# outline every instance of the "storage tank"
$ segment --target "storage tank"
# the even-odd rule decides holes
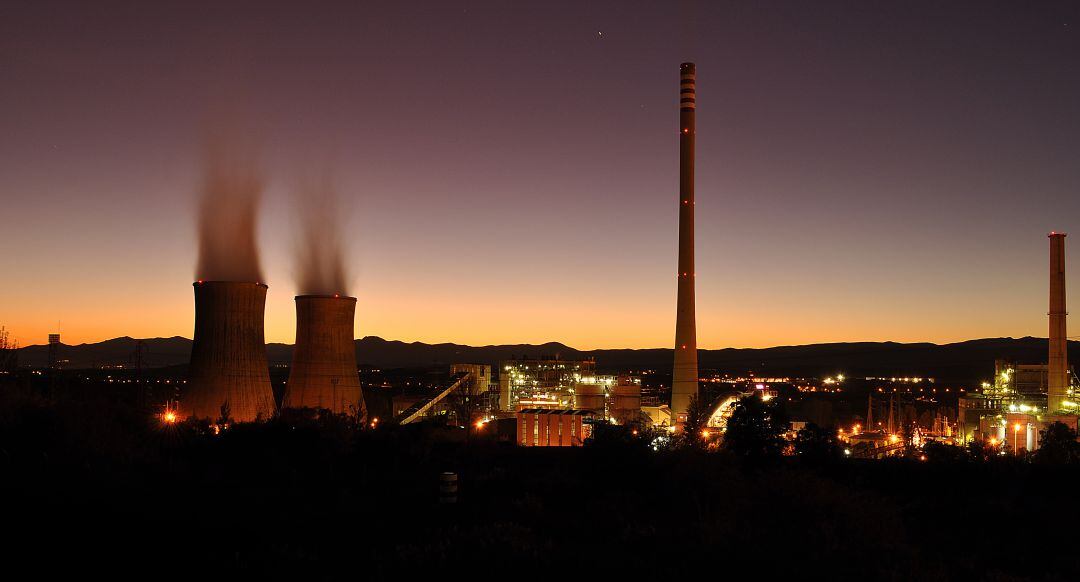
[[[575,386],[574,405],[575,409],[590,410],[600,414],[605,413],[605,389],[604,385],[596,383],[580,383]]]
[[[618,384],[614,387],[613,402],[611,413],[612,418],[621,424],[627,422],[637,419],[640,415],[641,407],[641,389],[640,384],[634,382],[628,378],[620,378]]]
[[[194,283],[195,309],[195,328],[187,384],[181,395],[179,410],[181,416],[218,420],[222,415],[223,407],[227,408],[228,418],[234,421],[244,422],[267,419],[275,413],[275,404],[270,382],[264,339],[264,311],[267,285],[260,283],[221,281],[199,281]]]
[[[297,319],[296,336],[292,364],[283,399],[283,408],[303,408],[326,409],[339,414],[346,414],[365,419],[366,410],[356,364],[354,333],[354,322],[356,298],[333,295],[302,295],[295,298]]]

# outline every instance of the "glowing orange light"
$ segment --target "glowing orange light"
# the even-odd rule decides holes
[[[177,421],[177,417],[176,413],[170,410],[163,413],[162,418],[163,421],[168,424],[172,424]]]
[[[704,439],[708,439],[710,435],[710,432],[707,430],[703,430],[702,432],[702,436]]]

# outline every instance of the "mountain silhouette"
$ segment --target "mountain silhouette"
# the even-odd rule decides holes
[[[843,373],[850,377],[869,376],[912,376],[933,377],[940,382],[975,382],[992,376],[995,359],[1006,359],[1021,363],[1046,363],[1048,346],[1045,338],[987,338],[947,344],[878,342],[833,343],[757,348],[701,349],[698,362],[702,369],[733,373],[753,372],[758,375],[814,377]],[[568,360],[594,357],[601,371],[652,369],[662,373],[670,373],[673,351],[669,348],[579,350],[560,343],[469,346],[450,343],[429,344],[420,342],[409,343],[369,336],[355,341],[359,365],[388,369],[445,367],[452,363],[464,362],[496,365],[505,360],[523,357],[557,357]],[[76,345],[60,345],[59,356],[65,369],[81,369],[134,364],[137,340],[126,336],[101,342]],[[187,365],[192,342],[185,337],[142,339],[142,366],[149,368]],[[48,363],[47,345],[33,345],[19,349],[20,366],[43,367]],[[266,346],[270,365],[289,364],[293,346],[272,342]],[[1077,342],[1069,342],[1071,350],[1076,355]]]

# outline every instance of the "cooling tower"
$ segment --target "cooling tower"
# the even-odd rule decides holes
[[[181,416],[217,420],[221,415],[222,406],[227,405],[231,420],[244,422],[270,418],[276,409],[270,382],[264,339],[264,310],[267,286],[259,283],[212,281],[194,283],[196,317],[188,383],[181,397],[180,410]]]
[[[296,339],[291,370],[282,407],[327,409],[333,412],[357,416],[362,419],[367,415],[357,370],[354,339],[354,319],[356,298],[318,295],[302,295],[295,298],[297,318]]]
[[[1065,277],[1065,233],[1052,232],[1048,235],[1050,240],[1050,282],[1049,305],[1049,348],[1048,371],[1048,411],[1053,413],[1061,410],[1066,399],[1069,381],[1067,358],[1067,339]]]
[[[694,238],[694,164],[695,150],[696,68],[693,63],[683,63],[680,67],[680,183],[677,312],[674,355],[671,409],[673,423],[680,424],[684,422],[691,398],[698,394],[698,370],[696,336]]]

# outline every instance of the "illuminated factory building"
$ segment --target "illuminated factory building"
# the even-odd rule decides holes
[[[500,372],[500,402],[504,411],[511,412],[524,408],[546,408],[569,409],[574,407],[575,388],[586,378],[595,377],[595,360],[521,359],[503,362]]]
[[[528,409],[563,410],[587,410],[597,417],[620,423],[637,422],[645,420],[641,415],[641,377],[624,375],[618,376],[597,374],[595,360],[524,359],[503,362],[500,372],[500,401],[505,412],[515,412]]]

